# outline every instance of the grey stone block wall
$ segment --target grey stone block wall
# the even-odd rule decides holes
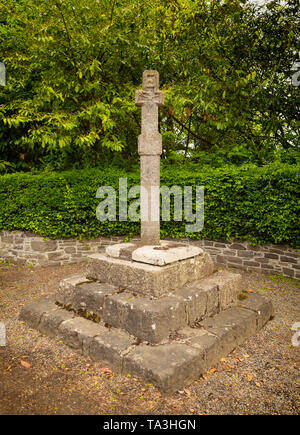
[[[0,233],[0,260],[9,261],[18,264],[28,264],[44,266],[53,265],[63,265],[85,261],[87,260],[87,255],[103,251],[107,245],[119,242],[123,240],[123,238],[114,237],[110,238],[101,237],[89,240],[61,239],[54,240],[50,239],[45,239],[29,232],[15,231],[10,231],[2,230]]]
[[[300,279],[300,252],[290,246],[282,245],[274,245],[272,244],[251,246],[248,241],[240,241],[236,240],[229,242],[220,242],[204,239],[190,242],[209,252],[216,266],[242,269],[242,270],[262,272],[269,274],[281,274],[290,278]]]
[[[29,232],[1,230],[0,233],[0,260],[21,264],[28,264],[45,266],[50,265],[62,265],[79,262],[86,261],[86,257],[92,253],[103,252],[106,246],[123,241],[124,237],[113,237],[109,238],[101,237],[89,240],[63,239],[54,240],[48,239],[48,240]],[[217,266],[242,269],[249,271],[251,270],[271,274],[279,274],[296,279],[300,279],[300,252],[290,246],[276,245],[271,244],[263,245],[251,246],[248,241],[240,241],[236,240],[225,242],[221,242],[204,239],[200,240],[176,239],[176,241],[180,241],[192,244],[200,247],[209,253]]]

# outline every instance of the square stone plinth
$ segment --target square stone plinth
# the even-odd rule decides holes
[[[162,266],[148,264],[111,257],[105,254],[99,253],[88,256],[87,274],[87,278],[112,285],[130,292],[158,297],[168,293],[173,292],[182,287],[186,284],[200,279],[212,273],[214,268],[213,263],[209,254],[203,252],[202,254],[192,258],[186,259]]]

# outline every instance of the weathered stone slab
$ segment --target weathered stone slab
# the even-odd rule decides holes
[[[256,317],[257,329],[259,329],[265,325],[270,318],[274,316],[274,311],[272,303],[270,299],[266,298],[261,295],[255,294],[249,294],[249,292],[244,300],[238,301],[238,306],[247,309],[251,310],[255,313]]]
[[[51,311],[45,312],[42,316],[40,320],[38,327],[39,331],[51,337],[56,337],[58,334],[58,328],[62,322],[74,318],[74,314],[70,312],[63,309],[59,308],[55,305],[57,309],[51,309]]]
[[[106,282],[112,285],[121,286],[127,291],[137,293],[142,293],[144,290],[150,294],[159,296],[163,290],[164,279],[166,282],[170,276],[171,271],[168,265],[168,270],[160,268],[156,266],[148,265],[109,257],[103,254],[95,254],[88,257],[87,273],[87,277],[98,280],[100,282]]]
[[[205,370],[205,357],[204,352],[200,349],[194,348],[185,344],[177,343],[171,343],[158,346],[153,346],[141,345],[137,347],[124,356],[123,365],[123,374],[130,374],[136,376],[145,381],[154,384],[162,391],[166,393],[172,393],[186,384],[191,382],[199,377]]]
[[[80,317],[76,317],[69,320],[62,322],[59,326],[58,330],[58,334],[62,341],[72,347],[80,350],[84,353],[86,353],[89,346],[90,342],[95,336],[107,333],[106,332],[106,328],[101,325]]]
[[[185,307],[181,300],[173,296],[169,296],[159,300],[150,301],[144,298],[138,299],[135,306],[131,304],[126,305],[124,320],[125,325],[128,332],[144,340],[154,343],[158,343],[169,337],[170,334],[185,324]]]
[[[56,310],[58,308],[55,304],[55,298],[51,297],[47,297],[28,304],[22,307],[19,317],[19,319],[26,322],[30,327],[34,328],[38,328],[42,315],[52,310]]]
[[[62,280],[59,285],[58,291],[56,295],[56,300],[61,303],[64,304],[68,304],[73,305],[74,293],[77,286],[82,284],[92,282],[83,275],[73,275],[69,277]]]
[[[74,289],[73,293],[72,298],[68,299],[66,296],[64,299],[66,304],[69,305],[70,304],[75,311],[79,313],[85,311],[91,314],[96,314],[100,319],[102,318],[104,301],[106,296],[116,293],[119,289],[108,284],[99,283],[95,282],[85,284],[77,285]]]
[[[190,285],[185,286],[181,289],[176,292],[176,296],[183,298],[185,306],[186,318],[186,323],[192,327],[207,316],[210,316],[218,312],[219,306],[219,302],[218,287],[212,283],[202,283],[202,279]]]
[[[180,340],[189,345],[193,347],[201,349],[203,351],[205,364],[204,365],[204,369],[207,370],[219,361],[220,355],[220,350],[219,352],[220,344],[220,339],[215,335],[210,333],[202,328],[190,328],[188,327],[178,331],[178,336],[181,337]]]
[[[167,243],[163,243],[158,246],[143,246],[137,249],[132,252],[132,260],[134,261],[161,266],[194,257],[203,254],[203,249],[193,246],[185,245],[187,246],[178,246],[173,248],[171,244],[169,248]]]
[[[214,267],[213,263],[209,255],[205,253],[202,255],[189,259],[184,260],[164,266],[159,266],[113,258],[100,253],[94,254],[88,257],[87,273],[87,278],[101,282],[105,282],[118,287],[123,287],[126,291],[136,293],[155,296],[161,296],[182,287],[187,283],[193,281],[198,280],[212,272]]]
[[[116,258],[132,259],[131,258],[131,254],[130,250],[136,248],[136,244],[132,243],[118,243],[116,244],[107,246],[105,250],[106,254],[111,257]],[[130,253],[130,258],[126,255],[123,256],[121,253],[129,251]]]
[[[134,243],[120,243],[106,247],[106,254],[111,257],[135,261],[155,265],[162,266],[186,259],[194,257],[199,255],[203,255],[203,250],[200,248],[195,246],[182,243],[178,243],[170,241],[160,240],[159,244],[155,245],[141,245],[141,240]]]
[[[150,300],[149,298],[135,297],[132,294],[126,293],[112,295],[106,298],[103,311],[103,320],[116,328],[120,328],[124,329],[129,333],[140,339],[153,343],[158,343],[164,339],[168,338],[170,334],[180,327],[184,326],[186,321],[185,312],[185,305],[183,300],[172,295],[156,300]]]
[[[173,276],[173,280],[174,278],[178,284],[177,288],[181,288],[187,283],[193,282],[201,279],[212,273],[214,269],[214,264],[209,254],[204,251],[203,255],[180,261],[177,263],[173,263],[176,267],[177,275]]]
[[[199,255],[203,255],[203,250],[198,247],[181,243],[176,243],[174,242],[161,240],[157,245],[146,245],[141,246],[141,242],[133,243],[121,243],[106,247],[106,254],[114,258],[121,258],[149,264],[161,266],[186,259],[194,257]]]
[[[256,318],[255,313],[242,308],[234,307],[235,308],[230,308],[223,311],[210,318],[207,318],[199,325],[210,333],[215,335],[220,339],[218,351],[219,353],[219,357],[226,355],[232,351],[236,347],[257,331]]]
[[[233,273],[226,270],[221,270],[210,275],[210,276],[203,279],[200,284],[199,287],[200,289],[202,285],[204,289],[211,285],[215,285],[218,287],[219,297],[219,307],[220,311],[229,307],[237,302],[237,298],[239,294],[242,290],[242,279],[241,275],[237,273]]]
[[[134,342],[134,338],[130,336],[124,332],[119,330],[109,330],[107,327],[104,334],[98,335],[91,340],[87,351],[88,355],[95,361],[100,361],[106,365],[112,370],[117,372],[121,372],[122,368],[123,355]]]

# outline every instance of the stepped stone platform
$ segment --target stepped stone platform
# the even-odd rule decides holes
[[[210,256],[201,249],[171,242],[162,242],[158,245],[150,246],[128,243],[106,247],[106,253],[90,255],[85,276],[76,275],[61,281],[56,295],[42,299],[23,307],[19,317],[31,327],[76,349],[80,352],[122,374],[130,374],[155,385],[163,392],[172,393],[196,379],[258,330],[273,316],[273,309],[270,301],[259,295],[242,292],[241,275],[224,270],[216,271]]]

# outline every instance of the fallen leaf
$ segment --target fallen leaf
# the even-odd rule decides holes
[[[112,374],[112,370],[111,370],[108,368],[106,367],[104,367],[100,369],[101,371],[105,373]]]
[[[218,370],[215,368],[213,368],[209,370],[209,373],[212,374]]]
[[[226,364],[221,364],[222,369],[224,370],[228,370],[229,368],[230,367]]]
[[[21,365],[26,368],[30,368],[31,366],[32,365],[27,362],[22,360],[21,361]]]
[[[247,374],[247,379],[250,383],[252,381],[253,377],[253,375],[249,374]]]

